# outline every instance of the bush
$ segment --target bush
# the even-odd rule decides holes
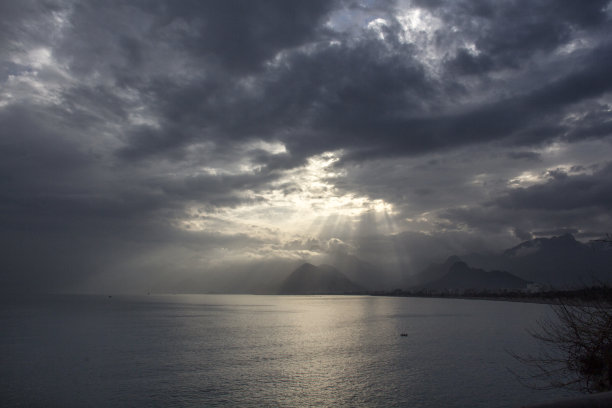
[[[529,386],[540,389],[566,388],[588,393],[612,391],[612,289],[604,285],[570,292],[557,292],[552,308],[556,318],[539,321],[538,329],[529,333],[542,344],[541,351],[536,355],[520,356],[513,353],[514,357],[529,367],[529,375],[520,377]],[[609,235],[606,239],[597,241],[612,244]]]

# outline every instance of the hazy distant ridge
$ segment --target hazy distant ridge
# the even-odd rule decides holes
[[[524,282],[534,282],[559,288],[563,288],[588,285],[599,281],[610,282],[612,278],[612,249],[605,245],[578,242],[570,233],[562,236],[529,240],[498,254],[473,254],[449,257],[444,263],[433,263],[412,278],[412,286],[434,288],[475,288],[476,283],[480,287],[486,287],[494,282],[506,288],[511,288]],[[459,262],[465,263],[451,274],[451,268]],[[508,275],[521,280],[513,282]]]
[[[336,294],[360,292],[365,289],[354,283],[334,267],[329,265],[322,265],[318,267],[308,263],[304,263],[290,274],[283,282],[280,290],[280,294]]]
[[[504,271],[487,271],[480,269],[470,267],[464,262],[458,262],[454,263],[449,269],[448,272],[441,277],[422,286],[423,289],[440,290],[448,289],[457,290],[484,290],[488,291],[495,290],[520,290],[526,288],[529,282]]]
[[[461,256],[462,260],[472,266],[489,270],[495,269],[508,271],[523,279],[557,287],[582,286],[599,281],[610,281],[612,277],[612,249],[608,246],[578,242],[570,233],[562,236],[547,238],[540,238],[526,241],[497,255],[486,255],[476,254]]]

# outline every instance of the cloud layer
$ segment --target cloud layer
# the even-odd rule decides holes
[[[610,231],[612,132],[612,7],[609,1],[307,1],[180,1],[48,1],[6,2],[0,6],[0,222],[4,255],[0,279],[6,288],[94,289],[109,284],[137,290],[149,286],[169,287],[197,276],[216,277],[256,265],[286,267],[287,262],[331,259],[339,253],[357,255],[399,279],[435,257],[476,250],[496,250],[534,236],[569,230],[585,240]]]

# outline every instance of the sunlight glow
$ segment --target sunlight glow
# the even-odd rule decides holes
[[[530,186],[544,182],[547,179],[541,174],[537,174],[530,171],[526,171],[508,181],[508,186],[512,188],[522,188]]]
[[[385,38],[383,30],[383,27],[387,26],[388,24],[386,20],[381,18],[377,18],[368,23],[367,28],[376,32],[380,40],[384,40]]]
[[[557,174],[572,176],[584,174],[593,174],[593,168],[588,168],[565,163],[544,169],[538,172],[532,171],[527,171],[523,172],[518,176],[509,180],[507,184],[512,188],[523,188],[539,184],[545,183],[555,176]]]
[[[420,60],[426,63],[431,73],[436,72],[445,53],[438,49],[436,34],[437,30],[443,26],[443,22],[437,17],[430,12],[424,9],[411,7],[399,10],[397,20],[403,29],[398,40],[406,44],[414,44]]]
[[[323,224],[329,224],[331,220],[340,221],[350,230],[356,228],[362,216],[372,213],[381,224],[390,224],[384,221],[394,214],[393,205],[381,199],[374,199],[341,190],[334,185],[334,180],[345,175],[343,170],[333,167],[341,159],[342,151],[324,153],[311,157],[304,166],[290,170],[272,184],[270,189],[260,192],[247,192],[244,197],[244,203],[234,208],[228,208],[209,213],[195,205],[188,211],[189,217],[181,221],[178,226],[182,229],[193,231],[215,230],[230,233],[245,233],[262,238],[287,237],[313,232],[313,224],[323,228]]]

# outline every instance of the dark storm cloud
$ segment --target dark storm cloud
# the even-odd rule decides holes
[[[3,281],[27,285],[75,282],[82,271],[146,265],[141,254],[165,253],[165,262],[197,266],[195,259],[222,248],[246,248],[253,253],[265,243],[243,225],[229,225],[225,231],[184,231],[176,225],[194,219],[231,223],[214,215],[245,205],[267,205],[266,191],[274,190],[286,197],[308,189],[287,175],[324,151],[339,150],[342,156],[327,179],[338,193],[387,201],[397,211],[386,222],[397,222],[396,240],[379,232],[373,214],[360,220],[359,242],[347,242],[374,261],[384,252],[422,252],[436,245],[458,252],[487,244],[476,235],[486,232],[497,238],[488,241],[506,244],[502,231],[515,231],[511,238],[532,236],[539,231],[594,231],[609,222],[611,165],[589,171],[604,160],[576,147],[589,142],[606,152],[611,134],[612,47],[609,1],[425,1],[401,2],[295,1],[85,1],[1,2],[0,7],[0,197],[2,241],[8,254]],[[527,171],[548,173],[549,180],[530,187],[508,189],[508,181]],[[401,14],[416,4],[428,18],[409,28]],[[569,146],[562,159],[544,150],[557,142]],[[584,167],[554,172],[555,166],[568,164]],[[404,231],[412,227],[434,235]]]
[[[86,78],[92,75],[103,75],[107,81],[91,90],[87,81],[78,89],[70,89],[64,96],[65,100],[78,106],[82,103],[105,118],[98,109],[104,102],[103,98],[87,101],[81,100],[89,94],[106,92],[110,96],[121,86],[136,94],[137,101],[146,104],[158,121],[160,126],[141,126],[124,130],[128,143],[119,153],[129,159],[169,153],[181,159],[180,149],[197,139],[226,141],[228,132],[235,139],[243,139],[246,127],[253,127],[246,136],[268,132],[275,122],[261,128],[266,118],[257,114],[262,101],[249,96],[237,83],[242,76],[256,74],[264,63],[283,50],[307,44],[325,36],[326,29],[320,24],[335,3],[327,1],[299,2],[260,2],[240,1],[216,2],[117,2],[112,3],[82,2],[65,8],[70,12],[70,24],[54,52],[69,63],[71,72]],[[113,101],[110,106],[118,111],[125,107],[127,101]]]
[[[604,235],[612,220],[609,214],[612,201],[612,165],[608,163],[593,173],[569,174],[563,170],[548,171],[548,181],[528,187],[508,189],[494,200],[473,206],[449,208],[439,214],[440,218],[446,221],[445,227],[452,230],[475,231],[485,234],[497,234],[510,229],[520,240],[530,236],[559,235],[563,233],[572,233],[579,237],[594,238]]]
[[[541,1],[515,1],[501,2],[481,0],[469,0],[467,1],[443,1],[439,2],[417,1],[418,5],[431,10],[448,24],[457,28],[452,32],[439,32],[439,41],[449,41],[450,37],[463,36],[474,44],[478,54],[469,53],[466,48],[460,48],[454,58],[449,59],[448,65],[453,73],[475,75],[502,68],[518,68],[536,52],[548,52],[569,41],[576,30],[597,29],[604,26],[608,19],[605,9],[609,2],[605,0],[586,2],[545,0]]]
[[[541,158],[541,154],[535,152],[527,151],[514,151],[508,153],[507,156],[512,159],[521,160],[531,160],[536,161],[540,159]]]
[[[62,1],[47,0],[43,1],[29,0],[16,2],[8,1],[0,3],[0,14],[2,18],[0,21],[0,52],[4,52],[12,48],[19,47],[21,41],[33,41],[41,43],[47,43],[50,39],[47,34],[52,31],[53,21],[53,13],[64,9]]]
[[[148,184],[153,188],[162,191],[167,198],[175,200],[179,203],[187,201],[195,202],[204,207],[218,206],[231,207],[250,202],[264,200],[260,197],[241,197],[239,193],[246,190],[256,191],[264,187],[269,182],[277,179],[277,175],[273,173],[264,174],[256,173],[244,175],[202,175],[177,178],[166,178],[153,180]]]
[[[366,39],[351,47],[324,46],[312,53],[294,55],[287,62],[292,69],[282,71],[280,75],[266,91],[267,101],[278,97],[279,107],[270,113],[276,114],[280,110],[284,119],[294,119],[286,125],[297,127],[296,132],[284,139],[292,151],[321,151],[342,148],[360,148],[386,144],[398,134],[397,117],[423,112],[435,97],[435,89],[426,76],[424,70],[416,60],[409,46],[402,46],[391,53],[381,48],[379,43],[372,39]]]
[[[584,174],[578,175],[569,175],[563,171],[557,171],[550,174],[550,180],[546,183],[514,190],[496,200],[495,204],[503,208],[548,210],[555,211],[582,209],[586,210],[599,208],[609,211],[612,207],[612,164],[608,164],[602,169],[591,175]]]
[[[570,129],[556,124],[565,108],[585,100],[606,94],[612,87],[612,81],[608,73],[612,68],[612,48],[609,43],[594,51],[584,59],[586,64],[558,79],[521,95],[496,101],[467,112],[448,116],[439,116],[434,119],[406,122],[406,129],[414,129],[415,137],[411,137],[412,130],[407,130],[406,138],[399,145],[403,147],[419,149],[420,145],[426,148],[432,148],[473,143],[479,141],[500,140],[510,138],[509,142],[515,144],[538,144],[547,139],[557,139]]]
[[[170,153],[181,159],[180,149],[199,140],[212,140],[219,143],[255,138],[270,138],[285,141],[299,165],[305,155],[331,149],[350,147],[356,157],[396,154],[414,154],[461,145],[509,138],[521,144],[539,143],[568,134],[607,136],[607,128],[576,129],[558,124],[565,108],[608,92],[612,83],[606,73],[612,69],[610,44],[602,43],[577,61],[570,58],[562,61],[569,65],[544,83],[517,93],[509,88],[511,96],[491,99],[465,109],[456,109],[448,92],[455,79],[450,76],[441,81],[430,76],[415,53],[414,45],[397,42],[400,26],[393,22],[384,27],[385,41],[379,40],[373,32],[354,40],[316,24],[323,21],[332,6],[312,2],[307,5],[237,2],[204,4],[182,3],[145,8],[138,5],[105,8],[101,16],[93,5],[78,6],[74,12],[73,23],[77,41],[67,41],[63,49],[72,59],[73,69],[83,71],[82,63],[89,64],[85,71],[107,68],[118,83],[124,83],[126,76],[137,75],[125,83],[135,86],[160,123],[157,127],[143,125],[126,131],[127,144],[120,153],[129,159]],[[600,27],[606,19],[602,3],[594,2],[576,11],[570,4],[560,3],[553,8],[550,3],[487,5],[483,4],[437,5],[434,11],[453,24],[464,24],[466,38],[473,39],[481,52],[477,65],[495,69],[488,60],[503,53],[504,60],[518,64],[522,58],[536,51],[550,51],[571,39],[572,30]],[[158,57],[173,49],[188,57],[189,64],[202,64],[202,75],[177,80],[173,77],[151,70]],[[126,15],[135,15],[142,28],[127,28]],[[109,19],[117,33],[92,22]],[[467,24],[472,18],[486,19],[488,24]],[[280,52],[279,63],[262,65]],[[467,59],[466,50],[458,49],[458,58]],[[436,35],[452,32],[445,26]],[[300,48],[301,44],[312,46],[308,52]],[[332,38],[341,44],[329,45]],[[553,33],[550,39],[540,33]]]
[[[556,235],[576,231],[576,238],[590,239],[601,238],[607,234],[611,224],[612,219],[606,212],[594,211],[593,207],[558,210],[503,208],[486,206],[482,207],[478,206],[470,208],[451,208],[439,214],[441,218],[445,218],[448,222],[444,225],[452,231],[465,231],[471,235],[507,237],[509,232],[519,240],[523,241],[533,236]],[[505,244],[506,248],[512,245]],[[499,246],[499,250],[505,246]]]
[[[206,64],[217,63],[232,71],[247,72],[260,68],[261,64],[272,57],[280,50],[307,43],[322,34],[320,22],[334,5],[334,1],[278,1],[254,2],[246,0],[232,0],[220,2],[182,1],[161,1],[105,2],[101,1],[79,2],[73,6],[71,21],[73,37],[65,45],[64,52],[79,57],[72,61],[73,68],[79,71],[89,71],[108,64],[105,60],[108,56],[112,57],[111,63],[121,62],[113,69],[130,68],[141,68],[155,45],[167,45],[179,47],[183,51],[204,60]]]
[[[256,91],[248,91],[235,85],[234,78],[221,75],[195,83],[187,88],[178,88],[162,84],[153,91],[164,104],[159,112],[168,123],[168,127],[135,135],[127,151],[138,153],[169,149],[201,137],[184,129],[187,123],[204,129],[205,138],[214,138],[230,133],[233,140],[249,137],[272,137],[284,141],[295,155],[347,147],[357,156],[416,154],[456,146],[507,139],[509,143],[537,144],[566,135],[608,136],[607,126],[578,127],[573,124],[559,124],[566,110],[580,103],[606,94],[612,86],[608,73],[612,68],[612,49],[609,43],[604,43],[580,57],[580,64],[571,59],[566,61],[571,67],[565,68],[545,82],[518,93],[510,89],[512,96],[492,99],[466,109],[459,109],[445,101],[445,89],[440,81],[429,76],[415,54],[413,46],[390,41],[383,46],[374,36],[367,36],[356,43],[341,46],[320,44],[308,52],[290,51],[279,66],[269,67],[254,80]],[[454,80],[449,77],[445,82],[447,87]],[[174,127],[174,123],[180,124],[181,130]]]
[[[234,0],[219,2],[208,2],[194,1],[166,3],[163,8],[165,19],[179,18],[184,19],[188,24],[194,22],[198,36],[182,43],[190,50],[204,58],[211,57],[230,69],[240,71],[251,71],[260,67],[263,62],[271,58],[280,50],[303,44],[313,40],[318,31],[321,29],[320,21],[334,5],[333,1],[318,0],[305,2],[295,2],[280,0],[261,2],[254,2],[246,0]]]
[[[581,111],[579,117],[573,120],[571,131],[568,132],[566,138],[572,141],[576,141],[593,138],[602,138],[612,134],[612,113],[607,105],[599,104],[593,103],[595,104],[589,104]]]
[[[6,175],[0,182],[5,221],[9,225],[45,215],[55,224],[75,217],[116,218],[148,217],[153,212],[165,209],[179,210],[185,202],[198,202],[201,206],[220,205],[236,205],[253,199],[242,198],[241,193],[246,190],[256,191],[279,176],[274,171],[256,172],[251,174],[231,175],[173,175],[155,176],[129,173],[129,168],[124,168],[121,183],[113,176],[104,175],[99,168],[102,162],[108,159],[81,148],[72,142],[80,135],[73,129],[69,129],[72,133],[66,133],[61,124],[54,121],[58,118],[43,111],[37,112],[19,105],[0,111],[0,121],[7,136],[2,142],[0,152],[2,173]]]

